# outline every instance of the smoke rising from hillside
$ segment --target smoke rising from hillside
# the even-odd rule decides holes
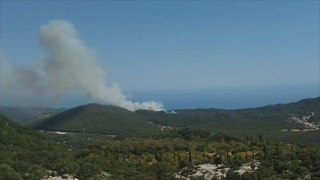
[[[115,83],[111,84],[106,84],[106,71],[100,65],[96,54],[94,50],[86,46],[79,37],[78,33],[74,27],[70,22],[62,20],[54,20],[46,24],[41,26],[39,36],[39,42],[49,56],[34,62],[30,66],[18,68],[10,66],[10,64],[6,64],[1,56],[2,69],[6,69],[1,74],[3,80],[1,89],[7,93],[17,93],[17,97],[23,97],[23,98],[42,95],[52,95],[60,98],[75,91],[82,91],[86,92],[88,97],[99,102],[122,107],[132,111],[140,109],[145,109],[159,111],[164,109],[162,103],[153,101],[145,102],[135,102],[129,101],[125,95],[121,91],[119,85]]]

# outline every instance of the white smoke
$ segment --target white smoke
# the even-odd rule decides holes
[[[128,100],[126,96],[122,93],[118,84],[114,83],[110,85],[106,84],[106,71],[99,64],[97,56],[94,50],[86,46],[80,38],[78,33],[74,27],[70,22],[63,20],[54,20],[46,24],[41,26],[39,36],[40,43],[48,55],[48,57],[37,61],[29,67],[15,68],[6,63],[1,56],[1,66],[1,70],[6,69],[1,75],[3,80],[1,83],[1,89],[6,92],[15,93],[19,96],[30,97],[46,94],[52,95],[55,97],[62,97],[69,93],[80,90],[86,92],[88,97],[96,101],[125,108],[132,111],[143,109],[158,111],[164,110],[162,103],[153,101],[147,102],[133,102]]]

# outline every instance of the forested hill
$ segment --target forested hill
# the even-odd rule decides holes
[[[53,130],[65,131],[82,132],[88,132],[103,133],[111,135],[150,135],[158,133],[158,127],[153,123],[146,121],[144,117],[136,113],[126,110],[126,109],[108,105],[94,104],[89,104],[76,107],[50,117],[44,120],[39,121],[34,123],[32,127],[36,129]]]
[[[315,112],[318,114],[320,111],[320,97],[315,97],[317,98],[311,98],[303,99],[299,101],[291,103],[285,104],[280,104],[268,105],[263,107],[253,108],[244,109],[240,109],[237,111],[242,111],[265,112],[273,112],[280,111],[289,113],[302,114],[306,112]]]
[[[160,117],[165,122],[166,117],[171,117],[175,119],[175,121],[170,121],[169,124],[174,125],[175,122],[178,123],[177,119],[180,117],[186,118],[184,123],[181,124],[187,123],[187,119],[190,118],[195,119],[193,118],[199,117],[202,119],[210,120],[217,119],[232,119],[236,120],[238,116],[242,119],[253,119],[251,118],[260,119],[266,116],[274,116],[270,119],[286,119],[289,115],[302,116],[310,114],[315,114],[308,120],[312,120],[316,122],[320,122],[320,97],[315,98],[310,98],[301,100],[297,102],[285,104],[277,104],[269,105],[262,107],[242,109],[230,110],[211,108],[206,109],[202,108],[194,109],[177,109],[172,111],[173,113],[152,112],[150,111],[141,110],[135,111],[138,113],[148,117]],[[197,124],[197,121],[192,121]]]
[[[102,133],[112,135],[147,135],[159,133],[159,125],[170,126],[169,128],[195,128],[217,133],[224,133],[232,136],[244,138],[261,134],[270,139],[279,140],[288,140],[291,142],[297,142],[318,143],[316,137],[320,135],[320,131],[318,129],[320,121],[320,109],[319,107],[320,97],[300,100],[294,103],[270,105],[263,107],[233,110],[213,109],[179,109],[172,112],[159,112],[143,110],[132,112],[122,108],[107,105],[95,104],[82,105],[52,116],[46,119],[34,123],[32,127],[36,129],[65,131]],[[314,126],[310,127],[310,124]]]
[[[150,121],[160,124],[177,128],[184,127],[206,130],[212,132],[218,132],[223,133],[237,137],[246,137],[255,136],[262,133],[266,138],[274,140],[281,140],[293,142],[319,144],[318,139],[320,132],[320,97],[314,98],[304,99],[294,103],[270,105],[262,107],[233,110],[213,109],[178,109],[173,111],[176,113],[169,113],[155,112],[140,110],[136,112],[142,115]]]
[[[299,101],[285,104],[273,104],[261,107],[251,108],[228,110],[213,108],[208,108],[188,109],[177,109],[173,110],[174,112],[185,113],[201,113],[228,112],[267,112],[285,110],[283,111],[294,112],[299,113],[299,112],[303,113],[307,111],[320,112],[320,97],[315,97],[317,98],[309,98],[303,99]]]
[[[12,121],[6,117],[0,114],[0,179],[6,180],[35,179],[39,179],[47,174],[47,170],[53,170],[62,173],[74,173],[80,166],[74,162],[73,155],[65,148],[52,141],[48,140],[43,136],[34,130],[24,127]]]

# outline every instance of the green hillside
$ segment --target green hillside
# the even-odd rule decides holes
[[[158,133],[158,127],[153,123],[148,122],[140,115],[122,108],[111,106],[96,104],[89,104],[87,105],[79,106],[68,110],[56,115],[50,117],[42,121],[36,122],[31,126],[36,129],[51,130],[67,131],[78,132],[89,132],[102,133],[112,135],[150,135]]]
[[[48,170],[57,171],[58,176],[67,173],[81,180],[123,180],[127,179],[138,180],[155,180],[162,179],[167,180],[180,179],[174,177],[178,173],[182,175],[200,179],[204,176],[194,176],[200,164],[219,165],[230,170],[225,172],[227,180],[240,179],[244,180],[255,179],[297,179],[307,177],[314,179],[320,179],[320,155],[319,146],[303,146],[279,142],[273,143],[260,136],[242,140],[218,133],[216,134],[197,130],[185,129],[169,131],[156,136],[142,137],[119,137],[112,139],[101,140],[86,147],[69,150],[52,141],[48,140],[37,132],[13,122],[4,116],[0,116],[0,180],[38,180],[48,174]],[[235,172],[246,162],[256,167],[248,172],[241,175]],[[123,111],[116,107],[103,106],[115,111]],[[98,106],[94,104],[81,107],[85,109],[92,106]],[[142,112],[150,115],[154,113]]]
[[[70,151],[69,151],[55,142],[48,140],[43,136],[34,130],[24,127],[12,121],[6,117],[0,114],[0,180],[15,180],[26,179],[35,180],[39,179],[45,175],[47,175],[47,170],[57,171],[59,173],[74,173],[79,168],[78,164],[74,163],[74,158]]]
[[[27,123],[30,121],[39,119],[51,116],[51,115],[59,113],[65,111],[63,110],[67,110],[65,108],[61,108],[57,109],[58,108],[40,107],[21,107],[17,106],[13,107],[5,106],[0,106],[0,113],[8,117],[14,121],[23,124]]]
[[[319,143],[317,138],[320,134],[319,130],[314,131],[302,132],[280,131],[282,130],[299,129],[307,129],[303,124],[294,122],[289,120],[290,117],[296,117],[301,119],[305,116],[309,116],[313,114],[308,121],[312,122],[319,125],[320,121],[320,97],[315,98],[305,99],[295,103],[271,105],[263,107],[233,110],[211,109],[188,109],[174,110],[177,114],[139,110],[136,113],[140,114],[145,117],[148,121],[152,121],[156,123],[179,128],[185,127],[190,128],[200,129],[212,132],[218,132],[242,138],[259,135],[260,134],[271,140],[280,140],[303,143]]]
[[[145,110],[140,110],[132,112],[122,108],[111,106],[96,104],[90,104],[76,107],[37,122],[31,126],[36,129],[65,131],[102,133],[112,135],[146,135],[157,134],[159,131],[158,125],[170,126],[174,128],[185,128],[198,129],[216,133],[222,133],[241,138],[248,138],[260,135],[269,140],[282,141],[311,144],[319,144],[318,139],[320,132],[317,128],[320,127],[320,97],[300,100],[294,103],[270,105],[262,107],[234,110],[212,109],[183,109],[173,110],[177,113],[158,112]],[[311,128],[302,123],[297,122],[297,118],[299,120],[308,117],[307,123],[312,123],[315,127]]]

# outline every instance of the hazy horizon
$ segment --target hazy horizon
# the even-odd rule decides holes
[[[41,105],[59,107],[66,106],[70,107],[89,102],[95,102],[116,105],[132,110],[143,109],[207,108],[208,107],[233,109],[259,106],[276,103],[286,103],[309,97],[319,96],[320,67],[319,58],[319,1],[262,1],[256,2],[246,1],[242,2],[226,1],[187,1],[182,3],[177,1],[137,1],[133,2],[121,1],[97,1],[93,2],[51,1],[1,1],[1,17],[0,35],[1,81],[0,104],[33,105]]]
[[[223,109],[235,109],[252,108],[275,104],[284,104],[298,101],[302,99],[319,97],[319,86],[315,86],[295,87],[268,87],[260,88],[218,89],[206,89],[163,91],[137,91],[125,93],[132,101],[161,100],[166,106],[166,110],[183,109],[212,108]],[[86,98],[83,94],[77,93],[72,96],[72,95],[58,103],[46,104],[36,104],[26,105],[17,103],[13,103],[12,98],[8,103],[5,98],[0,104],[2,106],[19,106],[36,107],[40,106],[44,107],[65,108],[70,108],[91,103],[99,103]]]

